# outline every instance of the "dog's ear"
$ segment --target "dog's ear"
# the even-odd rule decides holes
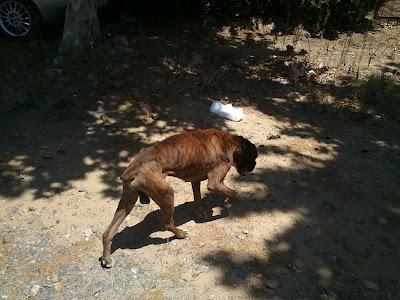
[[[258,156],[258,154],[256,146],[247,139],[242,137],[241,136],[242,150],[244,155],[250,160],[255,160]]]
[[[238,140],[239,138],[239,143],[240,149],[238,149],[237,153],[234,154],[234,160],[236,164],[239,173],[242,174],[253,171],[255,167],[256,163],[256,159],[258,156],[256,146],[246,139],[239,135]]]

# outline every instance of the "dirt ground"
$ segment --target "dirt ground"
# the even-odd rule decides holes
[[[103,46],[81,60],[59,62],[55,42],[0,43],[1,64],[4,71],[0,81],[2,112],[0,116],[0,238],[0,295],[2,299],[250,299],[400,299],[400,123],[371,115],[358,106],[350,94],[348,68],[354,60],[340,69],[340,51],[332,59],[314,55],[327,44],[346,44],[347,36],[333,42],[299,37],[295,50],[297,54],[304,44],[314,66],[323,63],[328,68],[313,81],[304,78],[291,82],[284,66],[298,56],[287,52],[285,39],[293,41],[294,36],[275,37],[264,27],[234,31],[224,26],[202,31],[184,25],[182,29],[155,28],[138,35],[107,33]],[[186,240],[175,240],[170,232],[161,231],[162,215],[153,201],[148,206],[137,203],[113,241],[114,268],[102,269],[98,260],[102,250],[101,235],[111,220],[122,188],[118,178],[131,156],[140,149],[173,134],[193,129],[210,127],[218,128],[249,138],[258,148],[259,156],[254,173],[242,178],[232,169],[225,181],[239,193],[236,204],[227,212],[221,208],[223,199],[208,192],[204,181],[202,185],[203,202],[211,217],[204,223],[193,221],[193,204],[190,184],[171,178],[176,200],[175,222],[190,234]],[[369,33],[372,41],[383,42],[391,52],[374,61],[371,68],[360,62],[360,77],[387,68],[396,75],[399,60],[397,27]],[[209,113],[211,99],[228,101],[244,108],[245,118],[240,123],[225,120]]]

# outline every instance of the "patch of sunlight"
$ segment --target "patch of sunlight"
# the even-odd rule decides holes
[[[328,287],[330,284],[333,278],[333,272],[329,269],[325,267],[323,267],[319,269],[317,273],[318,273],[318,284],[323,287]]]
[[[283,98],[276,98],[272,97],[274,98],[269,98],[270,101],[280,104],[285,103],[287,103],[287,100]]]
[[[217,31],[217,35],[225,39],[229,39],[232,38],[230,31],[231,31],[231,26],[223,26],[221,30],[218,33]]]
[[[157,120],[155,123],[156,126],[160,128],[164,128],[167,127],[167,122],[163,120]]]
[[[121,150],[119,154],[119,157],[122,158],[127,158],[129,156],[129,152],[125,150]]]
[[[94,165],[95,163],[95,159],[94,161],[91,157],[87,156],[85,158],[84,156],[83,162],[85,165],[90,166]]]
[[[36,168],[32,166],[26,166],[28,167],[24,167],[24,172],[25,174],[29,172],[34,172],[32,171],[36,170]]]
[[[394,146],[389,145],[386,141],[380,140],[375,140],[377,141],[373,141],[373,143],[380,147],[385,147],[393,150],[398,151],[400,150],[400,145],[392,145]]]
[[[118,110],[128,110],[132,108],[133,106],[133,104],[132,103],[127,101],[128,102],[125,102],[121,104],[118,106]]]
[[[387,147],[388,145],[385,141],[379,140],[374,141],[372,142],[378,146],[383,147]]]
[[[19,167],[23,166],[24,162],[28,157],[25,155],[20,155],[15,157],[7,163],[9,166],[14,167]]]
[[[63,185],[59,182],[54,182],[50,184],[50,188],[55,189],[63,187],[61,186]]]

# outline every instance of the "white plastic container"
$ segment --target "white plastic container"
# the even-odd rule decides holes
[[[211,104],[210,112],[211,112],[219,116],[236,122],[241,121],[244,117],[244,113],[242,108],[236,108],[231,105],[233,104],[223,104],[219,101],[213,101],[212,106]]]

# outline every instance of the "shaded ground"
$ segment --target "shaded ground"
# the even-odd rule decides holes
[[[0,82],[2,102],[0,152],[1,198],[0,295],[12,299],[33,296],[39,299],[57,298],[186,299],[274,298],[279,299],[395,299],[400,297],[398,261],[400,245],[399,225],[400,133],[398,123],[387,120],[372,120],[347,93],[353,89],[343,80],[342,69],[330,81],[326,72],[315,81],[300,80],[295,83],[288,81],[284,62],[294,59],[273,37],[259,30],[231,30],[225,27],[192,29],[189,25],[182,29],[154,28],[136,37],[105,39],[103,46],[79,63],[68,61],[61,65],[54,61],[55,43],[35,42],[30,44],[2,43],[1,65],[7,66]],[[172,134],[191,129],[208,127],[221,128],[248,138],[257,145],[260,154],[254,174],[240,178],[233,170],[225,180],[240,193],[237,203],[227,215],[221,209],[221,199],[207,192],[204,184],[202,188],[205,204],[213,216],[208,222],[197,224],[192,219],[192,198],[189,184],[171,178],[176,198],[175,221],[190,234],[187,240],[173,240],[170,233],[160,231],[161,216],[154,203],[143,206],[138,203],[114,240],[115,268],[102,270],[97,260],[101,253],[101,234],[111,220],[121,189],[118,177],[131,156],[141,148]],[[210,99],[228,100],[244,107],[246,118],[238,123],[223,120],[209,113]],[[380,59],[373,69],[382,69],[391,63]],[[391,67],[398,65],[398,53],[394,52]],[[20,64],[10,64],[10,57],[19,58]],[[397,35],[389,30],[389,38]]]

